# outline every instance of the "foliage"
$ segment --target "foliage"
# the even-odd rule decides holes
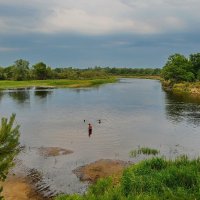
[[[15,156],[18,152],[19,138],[19,125],[18,125],[14,127],[13,126],[15,119],[15,114],[12,114],[12,115],[9,120],[7,118],[3,118],[1,119],[0,134],[0,181],[4,181],[5,180],[9,170],[9,168],[13,166],[13,160]],[[0,192],[2,189],[1,187]],[[2,198],[1,196],[0,199]]]
[[[133,150],[128,154],[132,157],[136,157],[136,156],[141,154],[148,155],[155,155],[159,154],[159,150],[150,148],[148,147],[139,147],[138,149],[134,150]]]
[[[96,184],[91,186],[86,194],[82,195],[76,194],[57,197],[56,200],[126,200],[164,200],[168,199],[173,200],[184,200],[200,199],[200,193],[199,189],[200,183],[200,159],[196,159],[190,160],[186,156],[182,156],[172,160],[166,160],[163,158],[158,158],[158,157],[143,161],[137,164],[131,166],[124,170],[121,181],[118,185],[113,184],[112,178],[100,179]]]
[[[4,72],[4,68],[2,67],[0,67],[0,80],[4,80],[5,78]]]
[[[161,71],[161,69],[159,68],[112,68],[106,67],[108,68],[104,68],[108,74],[117,75],[123,75],[121,76],[125,75],[134,76],[140,75],[138,76],[144,76],[148,75],[153,76],[160,75]]]
[[[47,67],[45,63],[41,62],[38,63],[34,65],[33,66],[33,70],[32,70],[34,79],[39,80],[44,80],[49,78],[53,78],[53,76],[54,78],[53,73],[50,67]]]
[[[25,80],[29,79],[29,62],[25,60],[19,59],[20,60],[16,60],[15,63],[14,67],[13,68],[13,79],[18,81]]]
[[[21,59],[15,61],[14,65],[3,68],[4,67],[0,67],[0,80],[15,80],[19,81],[26,80],[35,80],[58,79],[66,79],[75,80],[98,79],[106,79],[109,77],[114,75],[114,76],[118,75],[123,76],[156,76],[160,75],[161,69],[157,68],[146,68],[148,69],[140,68],[119,68],[101,67],[97,66],[93,68],[80,69],[76,68],[69,67],[61,68],[52,68],[48,66],[43,62],[39,62],[35,64],[30,68],[29,67],[29,62],[25,60]]]
[[[195,53],[197,54],[191,54],[190,56],[190,60],[192,64],[192,71],[194,74],[196,79],[199,80],[200,80],[200,53]]]
[[[192,65],[190,61],[184,56],[180,54],[174,54],[169,57],[167,62],[165,66],[164,66],[162,71],[162,75],[165,80],[170,80],[175,83],[177,82],[186,81],[194,81],[195,77],[192,71]]]
[[[9,66],[3,69],[2,76],[5,77],[4,80],[12,80],[13,79],[14,81],[14,67],[15,69],[14,64],[13,66]]]
[[[169,80],[173,83],[172,84],[181,82],[185,81],[187,82],[191,82],[200,80],[200,53],[190,54],[189,58],[187,58],[183,55],[179,54],[170,55],[165,65],[162,70],[162,76],[165,80]]]

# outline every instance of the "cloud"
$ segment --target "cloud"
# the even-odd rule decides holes
[[[0,0],[0,59],[5,66],[20,58],[26,59],[33,63],[40,61],[46,62],[55,66],[81,66],[85,67],[98,65],[147,67],[162,66],[169,55],[177,52],[179,53],[188,54],[199,51],[200,41],[199,37],[200,31],[199,13],[200,4],[200,0],[98,0]]]
[[[13,32],[21,34],[22,33],[42,33],[46,34],[65,33],[77,33],[89,35],[98,35],[126,33],[133,34],[156,34],[180,31],[186,31],[199,25],[198,19],[200,16],[198,9],[200,6],[199,0],[151,0],[114,0],[116,1],[109,0],[59,0],[60,1],[52,0],[36,0],[32,1],[22,0],[1,0],[0,5],[0,10],[6,10],[10,12],[0,12],[0,33],[6,33],[13,34]]]

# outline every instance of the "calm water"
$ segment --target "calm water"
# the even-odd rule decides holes
[[[17,123],[21,125],[21,144],[26,146],[25,150],[19,155],[22,166],[28,168],[34,168],[43,173],[44,177],[44,182],[57,192],[79,192],[84,186],[71,171],[77,167],[103,158],[137,161],[129,157],[129,151],[140,146],[146,146],[160,149],[162,154],[171,157],[184,153],[192,156],[196,156],[200,155],[200,101],[197,99],[192,99],[182,96],[176,96],[164,92],[159,81],[151,80],[129,79],[121,79],[119,83],[109,84],[97,88],[81,89],[22,90],[8,90],[0,93],[0,116],[10,116],[12,112],[17,114]],[[62,156],[45,158],[38,153],[38,147],[59,147],[74,150],[73,154]],[[86,126],[89,122],[93,124],[93,133],[89,139]],[[98,123],[98,119],[102,120],[101,124]]]

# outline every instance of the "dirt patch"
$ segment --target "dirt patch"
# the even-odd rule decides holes
[[[73,153],[73,151],[57,147],[40,147],[39,150],[40,155],[47,157],[57,156],[61,155],[65,155]]]
[[[122,174],[123,169],[129,165],[131,163],[119,160],[102,159],[93,163],[83,166],[80,167],[74,170],[73,171],[81,181],[87,181],[91,183],[92,183],[96,182],[99,178],[103,178],[114,175],[118,177]]]
[[[34,188],[25,177],[11,176],[9,176],[5,182],[0,185],[3,185],[3,193],[2,193],[6,200],[44,200],[45,198],[39,194],[38,194]]]
[[[0,184],[3,188],[3,193],[2,193],[6,200],[50,200],[54,199],[52,198],[57,195],[56,191],[51,191],[50,187],[48,184],[43,181],[43,177],[41,173],[36,169],[25,169],[26,173],[17,173],[17,175],[14,174],[12,170],[11,171],[8,176],[5,182],[1,183]]]

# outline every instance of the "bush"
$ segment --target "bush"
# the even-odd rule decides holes
[[[117,185],[113,184],[112,178],[103,179],[99,180],[96,184],[90,187],[88,192],[84,195],[74,195],[62,196],[62,199],[57,198],[56,200],[126,200],[167,200],[165,199],[174,200],[187,200],[200,199],[200,159],[189,160],[186,156],[181,156],[174,160],[166,160],[163,158],[154,158],[147,160],[145,160],[137,164],[131,166],[124,170],[124,172],[121,178],[121,182]]]

